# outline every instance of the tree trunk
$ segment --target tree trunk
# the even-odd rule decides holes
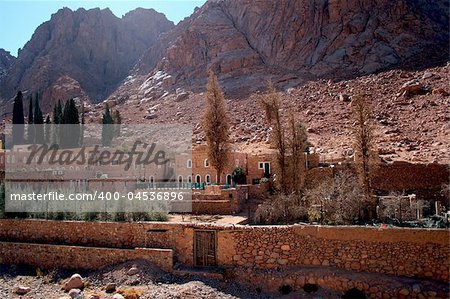
[[[217,185],[220,185],[221,181],[221,174],[222,170],[221,169],[217,169]]]

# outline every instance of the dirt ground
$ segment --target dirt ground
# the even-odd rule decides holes
[[[284,298],[288,299],[299,298],[342,298],[339,294],[320,289],[314,293],[307,293],[302,290],[294,291],[289,294],[282,295],[281,293],[274,294],[264,293],[259,290],[240,285],[234,282],[227,282],[195,276],[183,277],[172,275],[164,272],[144,261],[131,261],[123,264],[112,266],[93,272],[78,272],[83,278],[85,285],[82,298],[88,298],[95,293],[104,299],[110,299],[118,292],[127,292],[126,299],[172,299],[186,299],[239,298]],[[67,270],[43,271],[31,267],[0,265],[0,298],[53,299],[70,299],[70,295],[62,289],[63,281],[76,272]],[[18,295],[13,292],[17,286],[31,287],[31,291],[25,295]],[[116,292],[106,293],[105,286],[109,283],[116,283]],[[135,275],[128,275],[127,271],[132,267],[137,267],[140,272]],[[133,293],[139,297],[132,297]]]

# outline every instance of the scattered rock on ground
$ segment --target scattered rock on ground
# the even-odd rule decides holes
[[[69,292],[69,296],[74,299],[79,298],[81,297],[82,291],[79,289],[71,289]]]
[[[399,92],[399,95],[416,95],[424,93],[425,89],[425,87],[417,80],[413,80],[406,82],[402,87]]]
[[[108,283],[105,288],[105,292],[108,293],[112,293],[116,291],[116,284],[114,283]]]
[[[14,289],[14,293],[18,294],[19,295],[24,295],[30,292],[31,290],[31,288],[30,287],[22,286],[18,286]]]
[[[64,287],[65,291],[69,291],[72,289],[81,289],[84,287],[84,283],[82,278],[81,275],[77,274],[75,274],[71,276],[71,277],[66,283]]]
[[[130,276],[135,275],[139,273],[139,269],[135,267],[133,267],[131,268],[127,271],[128,276],[129,275]]]

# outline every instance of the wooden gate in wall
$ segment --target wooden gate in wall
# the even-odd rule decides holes
[[[203,267],[217,266],[216,254],[217,244],[217,240],[216,231],[212,230],[194,230],[194,266]]]

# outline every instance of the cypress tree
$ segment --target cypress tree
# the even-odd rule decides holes
[[[62,122],[62,107],[61,102],[59,99],[57,103],[54,107],[53,116],[53,123],[56,124],[61,124]]]
[[[82,108],[81,115],[81,121],[80,136],[79,145],[82,146],[83,146],[84,142],[84,133],[85,117],[85,113],[84,102],[82,102],[82,105],[81,110]]]
[[[34,122],[33,104],[33,102],[32,97],[31,95],[28,97],[29,101],[28,118],[28,124],[33,124]]]
[[[12,127],[13,143],[14,145],[21,144],[23,144],[24,132],[24,124],[23,101],[23,96],[21,91],[18,91],[18,92],[14,100],[13,107],[13,115],[12,119],[13,129]]]
[[[30,144],[34,143],[35,139],[34,117],[33,108],[33,100],[31,95],[27,98],[29,99],[28,114],[27,136],[27,142]]]
[[[121,119],[121,116],[119,110],[116,109],[113,114],[113,118],[114,128],[114,135],[116,136],[120,136]]]
[[[60,143],[63,148],[71,148],[78,147],[80,139],[79,117],[78,110],[76,107],[75,100],[71,99],[66,102],[62,115],[62,119],[60,123],[64,125],[60,133],[61,137]]]
[[[51,142],[54,144],[58,144],[59,142],[59,125],[61,122],[61,116],[62,118],[61,111],[61,102],[59,99],[58,101],[53,108],[53,128],[52,137],[53,135]]]
[[[42,112],[39,104],[39,100],[38,96],[36,96],[35,103],[34,115],[35,133],[35,143],[40,144],[44,143],[44,126],[43,128],[44,121]]]
[[[109,146],[111,145],[114,134],[113,119],[111,115],[110,110],[107,104],[105,106],[105,112],[103,113],[102,122],[103,126],[102,127],[102,145],[105,146]]]
[[[51,135],[51,122],[50,117],[48,114],[45,121],[45,143],[50,143]]]
[[[64,107],[62,119],[62,124],[78,124],[80,123],[78,110],[76,107],[75,101],[73,99],[69,99],[71,100],[67,101]]]

